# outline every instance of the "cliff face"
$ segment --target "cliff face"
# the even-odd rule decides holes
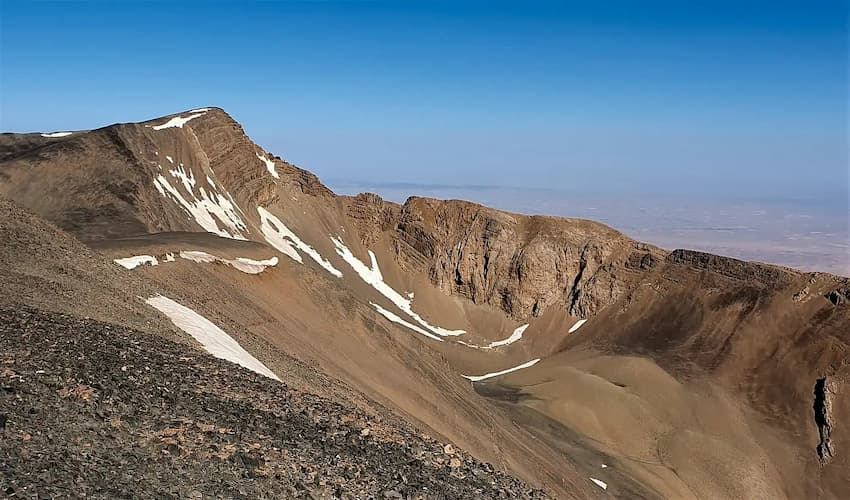
[[[350,200],[348,213],[358,221],[364,243],[368,244],[376,240],[380,231],[390,234],[398,261],[403,267],[427,274],[434,285],[446,293],[460,295],[476,303],[498,308],[515,319],[537,317],[549,306],[557,304],[566,307],[573,316],[586,317],[613,302],[625,291],[630,289],[667,254],[661,249],[634,241],[604,225],[585,220],[511,214],[464,201],[411,198],[402,206],[386,202],[374,195],[361,195]]]

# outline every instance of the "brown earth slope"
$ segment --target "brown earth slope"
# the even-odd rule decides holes
[[[847,434],[840,430],[850,411],[847,386],[850,351],[850,284],[847,279],[682,250],[671,252],[634,240],[604,225],[584,220],[510,214],[467,202],[412,198],[400,206],[373,195],[336,196],[308,172],[268,154],[249,140],[236,122],[220,109],[209,107],[136,124],[123,124],[57,138],[35,135],[4,135],[0,147],[0,192],[116,259],[145,254],[158,257],[159,265],[126,270],[114,266],[137,294],[163,293],[199,311],[279,374],[291,371],[277,360],[299,360],[347,384],[430,432],[560,497],[775,498],[842,498],[850,494]],[[227,263],[239,258],[264,259],[279,259],[258,274],[245,274]],[[522,365],[525,369],[471,383],[461,375],[484,375]],[[179,252],[215,254],[216,260],[202,261]],[[44,259],[34,255],[28,267],[41,268]]]
[[[348,498],[545,497],[542,493],[413,428],[380,405],[308,365],[279,353],[268,363],[287,383],[276,382],[201,352],[191,340],[135,294],[155,295],[163,288],[137,274],[127,272],[57,228],[0,197],[0,365],[0,492],[9,497],[192,498],[227,496],[233,498]]]
[[[453,450],[403,424],[378,420],[352,407],[304,393],[205,354],[196,353],[157,336],[91,320],[19,307],[14,309],[0,308],[0,386],[3,390],[0,429],[0,490],[9,497],[164,498],[408,498],[544,498],[543,493],[532,489],[457,450]]]

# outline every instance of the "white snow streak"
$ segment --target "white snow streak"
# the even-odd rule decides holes
[[[540,361],[540,358],[537,358],[512,368],[496,372],[494,372],[478,376],[473,376],[463,375],[463,377],[474,382],[483,380],[502,375],[516,371],[533,366]]]
[[[68,136],[72,134],[74,132],[55,132],[53,133],[42,133],[41,135],[42,137],[51,138],[59,138]]]
[[[256,260],[248,258],[237,257],[236,259],[227,259],[215,256],[203,251],[180,251],[180,257],[184,259],[200,263],[222,262],[233,267],[242,272],[249,274],[258,274],[264,271],[268,267],[272,267],[278,265],[278,258],[273,256],[269,259],[261,260]]]
[[[258,153],[255,153],[258,158],[264,163],[266,167],[269,172],[274,178],[279,179],[279,175],[276,171],[274,160],[270,160],[264,156]]]
[[[159,264],[156,257],[148,255],[142,255],[138,256],[133,256],[125,258],[118,259],[114,259],[115,263],[127,269],[131,270],[141,265],[148,264],[154,266]]]
[[[572,333],[578,330],[587,320],[588,319],[580,319],[574,324],[572,326],[569,330],[568,333]]]
[[[279,262],[277,257],[274,256],[269,259],[261,260],[257,260],[240,257],[234,260],[226,260],[227,263],[238,270],[248,274],[258,274],[264,271],[268,267],[276,266]]]
[[[199,187],[200,198],[195,194],[194,189],[197,183],[192,170],[187,171],[181,163],[177,168],[168,171],[171,176],[181,182],[186,192],[191,199],[188,199],[160,173],[154,181],[155,186],[162,196],[169,195],[182,206],[203,229],[223,237],[242,240],[246,239],[240,232],[249,230],[237,212],[238,208],[232,201],[232,199],[227,192],[227,196],[214,192],[207,193],[203,187]],[[217,220],[224,224],[229,230],[220,228]]]
[[[213,356],[238,364],[255,372],[276,380],[281,381],[278,377],[262,363],[245,350],[229,335],[214,324],[193,310],[163,296],[147,298],[146,303],[163,313],[179,328],[193,337]]]
[[[206,252],[200,251],[181,251],[179,254],[181,258],[195,262],[202,263],[210,263],[219,260],[218,257],[212,255]]]
[[[485,349],[490,349],[492,348],[511,344],[521,339],[525,330],[530,326],[526,324],[515,329],[512,334],[508,338],[503,340],[490,343]]]
[[[411,301],[384,282],[375,254],[370,250],[368,251],[371,262],[371,268],[360,261],[340,239],[332,238],[338,253],[364,281],[389,300],[421,326],[439,336],[456,336],[467,333],[463,330],[450,330],[431,325],[412,310]]]
[[[311,246],[304,242],[279,219],[263,207],[256,207],[260,216],[261,230],[266,240],[270,245],[299,263],[304,263],[296,248],[305,253],[310,257],[318,264],[334,276],[338,277],[342,277],[342,272],[337,269]]]
[[[278,258],[274,256],[268,259],[262,260],[257,260],[248,258],[238,257],[234,259],[227,259],[216,256],[203,251],[180,251],[179,256],[184,259],[200,263],[208,263],[221,262],[233,267],[242,272],[249,274],[258,274],[264,271],[266,268],[278,265]],[[119,259],[114,259],[114,262],[128,269],[133,269],[141,265],[149,264],[154,266],[160,264],[156,257],[148,255],[142,255]],[[164,262],[173,262],[176,260],[173,253],[165,253]]]
[[[434,340],[443,342],[443,339],[403,319],[394,313],[377,304],[370,302],[371,305],[382,315],[390,321],[400,324]]]
[[[166,156],[166,159],[172,164],[174,163],[173,158],[170,156]]]
[[[171,128],[175,127],[182,128],[184,124],[193,119],[201,116],[206,112],[204,111],[202,112],[195,113],[185,117],[177,116],[172,118],[166,122],[160,125],[154,126],[152,128],[157,131],[162,130],[167,128]]]
[[[210,110],[210,108],[197,108],[199,109],[194,109],[189,111],[189,113],[204,113]]]
[[[589,478],[592,482],[604,490],[607,490],[607,483],[606,483],[602,481],[591,477],[592,478]]]
[[[188,193],[193,193],[193,190],[197,183],[196,179],[194,178],[194,174],[191,169],[187,172],[182,163],[174,169],[169,170],[169,173],[183,183],[184,187]],[[170,156],[166,158],[170,160]]]

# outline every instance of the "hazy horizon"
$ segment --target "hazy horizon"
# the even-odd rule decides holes
[[[845,1],[825,2],[817,9],[793,2],[749,1],[696,5],[670,1],[612,2],[601,5],[555,2],[189,2],[2,2],[2,108],[0,129],[17,132],[89,128],[116,122],[137,121],[202,106],[220,106],[233,115],[261,146],[317,173],[320,177],[436,184],[492,184],[518,187],[784,197],[847,197],[847,14]]]
[[[708,217],[721,218],[724,202],[824,205],[829,235],[849,233],[847,2],[827,0],[816,9],[797,2],[720,1],[702,5],[659,0],[641,3],[617,1],[599,5],[573,3],[324,1],[320,2],[2,2],[0,14],[0,130],[14,132],[87,129],[118,122],[139,121],[197,107],[218,106],[228,111],[263,148],[311,171],[331,185],[428,186],[450,191],[478,186],[492,192],[508,187],[529,192],[490,203],[505,209],[515,204],[564,212],[581,208],[555,203],[528,205],[536,190],[644,200],[651,209],[655,197],[678,198],[667,209],[686,210],[696,202]],[[676,229],[648,218],[627,222],[634,231]],[[813,234],[812,249],[834,245],[831,239]]]
[[[402,203],[410,196],[465,200],[516,213],[589,219],[606,224],[633,238],[668,249],[687,248],[742,259],[786,266],[808,271],[828,272],[850,277],[850,229],[847,224],[846,206],[833,203],[817,203],[812,200],[746,199],[717,199],[676,195],[647,197],[636,193],[585,193],[560,191],[553,189],[522,189],[494,186],[447,186],[386,183],[369,183],[329,180],[326,184],[339,194],[354,195],[363,192],[373,192],[390,201]]]

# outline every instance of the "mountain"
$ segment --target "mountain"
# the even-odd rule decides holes
[[[689,250],[664,250],[587,220],[513,214],[462,201],[412,198],[400,205],[371,194],[337,196],[314,175],[263,150],[220,108],[202,108],[143,122],[63,134],[3,134],[0,138],[0,190],[4,239],[2,286],[10,323],[19,310],[38,318],[26,363],[60,362],[61,355],[35,346],[41,335],[60,343],[78,330],[99,340],[70,350],[96,358],[127,351],[129,338],[152,339],[156,364],[177,371],[180,348],[195,356],[199,344],[214,355],[279,380],[266,380],[227,363],[206,361],[192,373],[212,372],[193,381],[195,393],[217,392],[221,404],[235,404],[228,391],[253,395],[242,402],[275,400],[275,415],[296,411],[279,401],[286,387],[328,402],[331,420],[346,406],[398,428],[470,453],[462,462],[420,460],[417,483],[388,484],[379,463],[362,468],[376,488],[340,492],[357,496],[368,490],[441,496],[529,495],[520,482],[509,482],[484,462],[558,498],[593,498],[603,495],[626,498],[842,498],[850,494],[850,462],[841,423],[850,410],[850,279],[743,261]],[[483,477],[478,490],[452,490],[453,478]],[[103,343],[105,328],[120,328],[122,337]],[[98,378],[102,362],[84,368],[88,379]],[[90,416],[66,407],[70,419],[80,423]],[[316,467],[314,456],[287,458]],[[440,481],[439,490],[426,490],[423,481]],[[319,467],[319,476],[335,477],[338,472]],[[109,391],[137,391],[125,385]]]

